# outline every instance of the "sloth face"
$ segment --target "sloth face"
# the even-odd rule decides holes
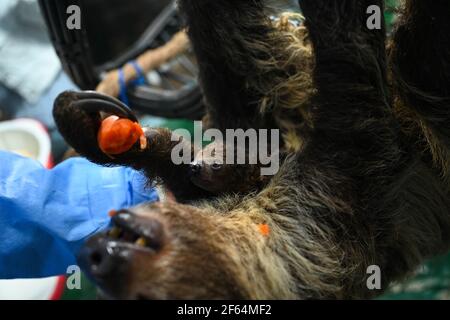
[[[222,144],[214,142],[206,147],[198,154],[190,165],[190,173],[191,181],[197,186],[213,194],[218,195],[226,193],[241,193],[250,192],[259,189],[263,184],[265,180],[261,175],[259,165],[255,164],[228,164],[225,160],[227,153],[227,147]]]
[[[224,157],[226,153],[225,147],[221,144],[213,143],[206,147],[198,154],[190,165],[191,181],[199,187],[214,194],[219,194],[223,192],[226,192],[232,189],[238,173],[234,165],[225,164]]]

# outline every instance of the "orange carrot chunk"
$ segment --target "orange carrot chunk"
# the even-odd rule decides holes
[[[267,237],[268,236],[270,235],[270,228],[268,224],[260,224],[259,226],[259,230],[262,235]]]
[[[122,154],[130,150],[139,139],[142,150],[146,147],[146,139],[143,130],[139,124],[128,119],[123,119],[116,116],[111,116],[102,121],[97,138],[99,147],[105,154],[112,155],[117,155]]]

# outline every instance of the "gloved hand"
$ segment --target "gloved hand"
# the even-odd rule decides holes
[[[75,256],[86,238],[107,227],[110,220],[109,211],[133,206],[139,203],[158,200],[155,189],[145,189],[145,179],[140,173],[128,168],[106,168],[95,165],[81,158],[70,159],[51,170],[44,169],[38,162],[12,154],[0,151],[0,279],[25,278],[35,278],[65,274],[68,266],[76,264]]]

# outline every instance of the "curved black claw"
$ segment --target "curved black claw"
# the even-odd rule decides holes
[[[97,139],[98,131],[101,125],[102,119],[105,115],[111,114],[137,122],[137,118],[127,106],[118,100],[108,96],[94,92],[88,91],[81,92],[71,91],[67,91],[60,94],[54,102],[53,115],[59,131],[65,139],[67,143],[73,147],[79,154],[98,164],[111,164],[111,158],[104,154],[99,148]]]
[[[123,103],[119,100],[115,98],[93,91],[82,91],[78,92],[74,91],[65,91],[58,96],[57,101],[65,101],[71,104],[72,107],[81,109],[88,113],[96,113],[103,112],[119,116],[123,118],[127,118],[135,122],[138,122],[138,120],[130,108]]]

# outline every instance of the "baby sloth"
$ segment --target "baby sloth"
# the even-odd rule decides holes
[[[261,175],[261,164],[252,164],[251,158],[248,152],[244,151],[241,155],[245,157],[245,164],[238,164],[237,158],[239,148],[234,148],[233,157],[235,161],[231,164],[227,162],[227,147],[224,143],[213,142],[207,146],[196,155],[194,160],[190,165],[191,181],[198,187],[215,195],[230,194],[246,194],[252,192],[261,190],[267,183],[270,177]],[[229,146],[228,149],[233,148]]]

